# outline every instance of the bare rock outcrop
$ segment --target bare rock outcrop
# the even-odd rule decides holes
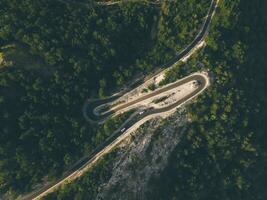
[[[170,117],[166,119],[157,118],[146,123],[135,132],[132,135],[131,139],[121,145],[119,155],[116,159],[113,169],[112,176],[108,182],[102,185],[99,189],[99,193],[96,199],[111,200],[141,200],[146,199],[145,195],[148,188],[147,186],[151,177],[158,176],[167,164],[168,162],[168,157],[178,143],[182,134],[186,128],[187,119],[184,110],[181,109]]]

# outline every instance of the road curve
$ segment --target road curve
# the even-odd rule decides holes
[[[191,43],[178,54],[171,59],[166,63],[159,67],[157,67],[162,69],[158,71],[157,72],[157,73],[152,76],[148,81],[152,79],[160,73],[167,70],[171,67],[191,53],[192,49],[200,43],[206,38],[212,18],[216,10],[217,5],[219,1],[220,0],[211,0],[211,2],[209,10],[206,19],[203,24],[200,31],[199,32]],[[102,99],[97,100],[99,99],[94,100],[86,101],[83,108],[83,114],[85,118],[88,122],[93,123],[101,121],[103,121],[110,114],[99,116],[95,115],[94,110],[94,108],[98,107],[98,106],[112,102],[116,99],[120,98],[122,96],[129,91],[127,90],[124,91],[119,93],[118,94],[108,98]],[[140,83],[141,84],[144,82]]]
[[[133,3],[142,2],[153,5],[159,5],[164,2],[168,1],[171,2],[176,0],[163,0],[155,2],[146,0],[127,0],[109,1],[98,1],[84,2],[78,2],[74,0],[56,0],[58,1],[65,4],[75,4],[81,6],[110,6],[117,5],[121,3]]]
[[[201,84],[193,92],[185,96],[181,99],[167,107],[157,109],[149,110],[141,115],[135,114],[137,118],[130,120],[123,124],[124,132],[121,131],[121,127],[117,130],[104,142],[93,151],[89,156],[85,158],[73,169],[64,174],[65,175],[55,182],[48,185],[33,193],[22,198],[24,200],[29,199],[38,200],[57,189],[66,182],[70,182],[79,177],[89,168],[101,157],[107,153],[127,136],[126,134],[130,134],[128,130],[132,128],[136,124],[142,121],[142,123],[148,120],[150,116],[154,117],[155,115],[159,115],[163,113],[168,112],[180,106],[198,95],[205,90],[208,86],[209,82],[205,74],[193,74],[174,83],[165,88],[169,90],[178,87],[186,83],[193,81],[197,81]],[[166,91],[165,89],[160,92]]]
[[[141,122],[150,117],[163,113],[171,111],[176,108],[187,102],[198,95],[206,89],[208,82],[205,76],[200,74],[196,74],[185,78],[178,82],[172,87],[177,87],[182,84],[186,83],[193,80],[196,80],[200,82],[200,84],[198,88],[175,103],[169,106],[162,108],[150,110],[146,112],[142,115],[138,115],[138,119],[128,121],[124,126],[124,132],[121,132],[120,129],[116,130],[106,141],[95,149],[89,156],[82,159],[71,169],[64,174],[61,178],[54,182],[44,186],[38,190],[32,192],[32,193],[19,198],[19,199],[26,200],[30,199],[33,200],[38,200],[57,189],[66,182],[70,182],[79,177],[89,168],[101,157],[108,152],[122,140],[126,137],[126,134],[129,134],[129,130],[139,122]],[[176,56],[167,63],[163,65],[163,69],[171,66],[183,58],[200,42],[205,39],[206,34],[207,36],[209,26],[213,15],[215,12],[219,0],[212,0],[209,12],[205,21],[200,31],[196,37],[180,54]],[[98,105],[112,101],[123,95],[119,93],[119,95],[106,99],[94,101],[89,104],[87,104],[83,110],[89,107],[93,108]]]
[[[121,111],[122,110],[133,105],[159,95],[160,94],[173,89],[191,81],[197,81],[201,83],[205,81],[202,75],[198,74],[197,75],[193,75],[186,77],[179,81],[169,84],[166,86],[156,90],[148,94],[134,100],[118,106],[111,110],[106,112],[102,115],[98,115],[94,117],[97,118],[98,118],[99,121],[102,121],[114,114]],[[167,110],[168,110],[168,106],[166,110],[164,107],[163,111],[159,111],[159,112],[163,112]],[[155,111],[158,111],[160,109],[155,109]],[[174,105],[176,105],[175,103]],[[200,88],[201,90],[201,87]],[[92,120],[93,122],[93,119]]]

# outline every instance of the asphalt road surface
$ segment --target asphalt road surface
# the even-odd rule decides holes
[[[174,109],[188,100],[194,97],[204,89],[208,84],[206,79],[203,75],[195,74],[173,84],[156,92],[156,93],[160,93],[165,92],[179,86],[192,81],[197,81],[198,85],[196,89],[191,93],[185,96],[181,99],[174,103],[166,107],[157,109],[149,109],[141,114],[137,114],[136,117],[129,121],[116,131],[105,141],[100,145],[87,157],[86,157],[78,163],[71,169],[65,173],[63,177],[59,179],[55,182],[48,185],[44,187],[32,194],[22,199],[39,199],[50,192],[57,188],[66,181],[74,176],[81,171],[88,165],[97,158],[103,155],[107,147],[113,143],[118,137],[126,133],[128,129],[132,127],[136,123],[146,117],[155,114],[159,114]],[[137,100],[140,101],[150,98],[154,95],[147,95]],[[133,102],[129,102],[123,106],[130,106]]]

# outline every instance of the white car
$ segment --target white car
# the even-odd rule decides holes
[[[124,132],[125,130],[125,128],[122,128],[120,132]]]
[[[142,111],[138,113],[140,114],[138,115],[142,115],[144,112],[144,111]]]

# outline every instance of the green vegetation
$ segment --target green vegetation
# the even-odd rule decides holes
[[[101,159],[97,162],[94,168],[92,168],[81,177],[72,184],[68,184],[64,185],[61,189],[54,193],[52,193],[45,197],[44,200],[74,200],[91,199],[95,199],[98,193],[98,187],[102,184],[109,180],[112,174],[111,175],[113,164],[113,162],[116,155],[116,151],[114,151],[106,155]]]
[[[198,70],[198,62],[204,63],[205,68],[210,69],[213,79],[212,86],[205,95],[199,97],[197,103],[191,105],[188,114],[192,121],[180,144],[173,153],[169,165],[163,172],[160,177],[151,179],[151,192],[146,199],[173,199],[204,200],[208,199],[217,200],[262,200],[267,199],[266,183],[267,152],[266,121],[266,109],[267,104],[266,93],[266,59],[264,53],[267,46],[265,37],[267,33],[266,24],[267,16],[265,11],[267,3],[259,0],[254,1],[246,0],[240,1],[221,1],[220,6],[212,27],[205,50],[192,58],[189,64],[176,68],[178,76]]]
[[[163,97],[156,99],[152,101],[153,103],[157,104],[164,101],[170,97],[168,96],[163,96]]]
[[[81,6],[74,4],[68,4],[53,0],[27,0],[23,1],[15,0],[0,0],[0,7],[0,131],[0,193],[9,193],[12,198],[20,193],[31,190],[38,183],[42,182],[43,178],[50,180],[60,176],[63,171],[83,155],[91,151],[111,133],[111,129],[117,126],[120,120],[108,122],[103,128],[94,127],[86,122],[83,118],[81,110],[85,99],[89,97],[103,97],[107,95],[118,86],[122,86],[133,78],[135,74],[151,72],[152,68],[165,62],[179,49],[189,42],[199,28],[203,17],[207,12],[210,0],[182,0],[163,4],[161,10],[161,16],[158,8],[147,4],[131,3],[123,4],[113,7],[99,7]]]
[[[156,13],[155,9],[144,5],[132,4],[124,7],[120,7],[115,11],[103,8],[78,7],[54,1],[12,1],[2,0],[0,4],[0,41],[1,47],[0,96],[0,122],[0,158],[0,191],[4,193],[8,191],[12,194],[20,193],[26,190],[31,190],[31,186],[41,182],[44,176],[53,179],[61,174],[66,167],[77,160],[85,153],[90,151],[110,133],[115,124],[107,125],[103,128],[92,127],[83,118],[81,110],[85,99],[97,93],[104,96],[106,91],[115,86],[116,77],[109,75],[115,73],[122,75],[122,70],[129,70],[123,66],[127,66],[148,49],[147,45],[150,40],[150,31],[153,21],[153,17]],[[6,44],[15,44],[11,46]]]
[[[94,148],[102,142],[123,124],[135,111],[134,109],[127,112],[117,116],[107,119],[107,120],[103,125],[96,128],[96,134],[92,139],[92,144]]]
[[[148,93],[150,91],[146,88],[145,87],[142,91],[142,93]]]
[[[150,83],[152,84],[148,85],[148,89],[152,91],[154,91],[156,89],[156,85],[154,83]]]
[[[210,5],[210,0],[178,0],[174,1],[167,1],[162,4],[159,16],[157,17],[158,21],[155,27],[154,26],[151,33],[154,43],[154,44],[150,51],[147,51],[143,60],[137,59],[136,66],[139,66],[142,70],[149,71],[154,67],[163,64],[168,61],[178,52],[187,46],[194,39],[201,27]]]

